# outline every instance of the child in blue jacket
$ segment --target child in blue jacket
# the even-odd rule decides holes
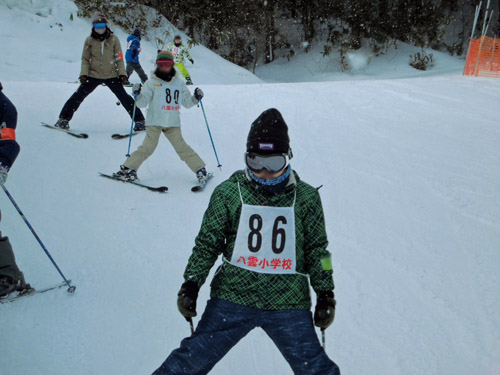
[[[139,55],[141,51],[140,45],[141,37],[141,33],[140,29],[136,28],[132,34],[127,39],[127,45],[125,58],[126,60],[126,68],[127,76],[130,77],[134,70],[140,77],[142,83],[145,83],[148,79],[148,77],[141,66],[139,60]]]

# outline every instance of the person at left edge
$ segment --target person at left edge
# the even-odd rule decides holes
[[[4,186],[9,171],[21,150],[16,140],[15,131],[17,123],[17,110],[13,104],[2,91],[3,88],[0,82],[0,185]],[[0,298],[16,291],[21,291],[32,288],[25,281],[24,276],[17,265],[13,250],[8,237],[4,237],[0,231]],[[0,221],[1,219],[1,210],[0,212]]]
[[[122,83],[128,80],[123,59],[123,56],[119,40],[108,27],[107,20],[104,15],[99,14],[93,17],[93,25],[91,34],[85,41],[82,56],[80,77],[79,77],[80,85],[75,93],[71,96],[62,109],[59,118],[55,126],[65,130],[69,129],[69,123],[77,110],[86,97],[96,89],[101,84],[105,85],[114,93],[132,118],[134,107],[134,99],[127,94]],[[140,131],[145,130],[145,119],[141,111],[137,108],[135,112],[135,124],[134,131]]]
[[[8,173],[20,151],[20,147],[16,140],[15,131],[17,123],[17,111],[15,107],[12,103],[2,91],[3,88],[0,82],[0,185],[4,185],[7,179]]]

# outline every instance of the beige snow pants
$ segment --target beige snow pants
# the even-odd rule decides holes
[[[128,168],[133,169],[137,171],[144,161],[153,154],[158,144],[161,133],[167,138],[182,161],[184,161],[194,173],[205,166],[205,164],[195,151],[186,143],[182,136],[181,127],[173,127],[169,128],[158,126],[147,126],[145,139],[142,145],[125,161],[124,165]]]

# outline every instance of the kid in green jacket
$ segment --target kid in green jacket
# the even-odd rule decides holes
[[[196,314],[196,302],[199,290],[217,259],[222,255],[223,262],[211,283],[211,298],[194,334],[181,342],[180,348],[174,350],[161,366],[155,371],[153,375],[174,374],[207,374],[220,359],[241,339],[255,327],[260,327],[270,336],[292,368],[294,374],[340,375],[339,367],[328,358],[315,333],[314,325],[326,330],[333,321],[335,313],[334,285],[332,275],[331,256],[327,249],[328,244],[322,206],[318,191],[300,179],[289,163],[292,155],[289,143],[288,128],[279,111],[271,108],[260,115],[251,126],[245,156],[247,170],[237,172],[215,189],[206,212],[184,275],[185,281],[178,295],[178,309],[189,322]],[[311,312],[310,284],[317,296],[314,320]]]

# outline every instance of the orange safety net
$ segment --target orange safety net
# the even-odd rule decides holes
[[[478,39],[470,39],[469,49],[464,70],[464,75],[471,76],[478,76],[500,78],[500,39],[494,39],[490,37],[482,37]]]

